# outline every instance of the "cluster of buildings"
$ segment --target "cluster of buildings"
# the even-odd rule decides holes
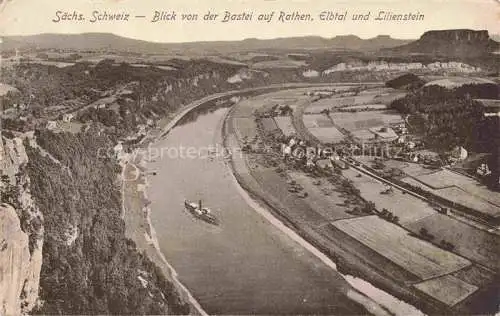
[[[46,122],[46,129],[50,130],[54,130],[58,128],[58,121],[50,120]],[[72,121],[74,117],[74,114],[70,113],[66,113],[62,115],[61,120],[64,123],[68,123]]]
[[[346,63],[340,63],[324,71],[323,70],[323,75],[328,75],[329,73],[345,71],[400,71],[423,70],[437,71],[438,70],[451,70],[451,71],[467,73],[480,72],[481,68],[472,66],[461,62],[456,62],[452,61],[448,62],[436,62],[425,64],[416,62],[410,63],[392,63],[384,61],[373,61],[366,63],[362,62]]]

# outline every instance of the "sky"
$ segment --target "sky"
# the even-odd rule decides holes
[[[488,30],[492,34],[500,34],[500,0],[420,0],[416,1],[400,0],[216,0],[37,0],[0,0],[0,35],[24,35],[44,33],[69,33],[104,32],[137,39],[158,42],[181,42],[227,40],[239,40],[247,38],[270,38],[315,35],[329,38],[338,35],[354,34],[362,38],[368,38],[380,35],[390,35],[395,38],[405,38],[414,39],[420,37],[425,31],[463,28]],[[380,11],[391,12],[395,14],[424,14],[423,21],[375,21],[374,17],[378,15]],[[277,19],[281,11],[290,14],[297,11],[304,14],[310,14],[312,19],[307,21],[282,22]],[[102,21],[92,23],[95,10],[100,14],[129,14],[128,21]],[[251,21],[221,22],[225,11],[235,14],[253,12]],[[156,11],[176,12],[176,21],[165,21],[151,22]],[[319,14],[324,11],[330,11],[339,15],[347,13],[345,21],[321,21]],[[62,18],[62,12],[82,14],[84,21],[54,21]],[[182,21],[182,13],[198,14],[198,21]],[[272,22],[258,21],[259,14],[269,14],[274,11]],[[352,21],[353,13],[365,16],[370,13],[367,21]],[[219,14],[215,21],[207,21],[202,18],[209,12]]]

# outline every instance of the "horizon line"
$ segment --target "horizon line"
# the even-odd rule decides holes
[[[60,32],[48,32],[28,34],[17,34],[1,35],[0,39],[11,37],[25,37],[45,35],[76,35],[99,34],[113,35],[118,37],[151,43],[160,44],[179,44],[200,43],[229,42],[239,42],[251,40],[261,40],[259,41],[284,39],[301,38],[314,37],[329,40],[339,37],[346,37],[351,36],[356,37],[362,40],[368,40],[386,36],[395,40],[417,40],[424,34],[428,32],[435,31],[467,30],[472,31],[484,31],[488,32],[489,36],[494,35],[500,35],[500,34],[492,33],[486,29],[457,28],[455,29],[431,29],[427,30],[417,37],[411,38],[404,38],[394,37],[390,34],[380,34],[370,37],[362,37],[353,33],[345,34],[338,34],[331,37],[327,37],[313,34],[293,36],[273,37],[265,38],[267,37],[250,37],[239,39],[209,40],[204,40],[182,41],[183,42],[173,41],[169,42],[163,41],[155,41],[121,35],[113,32],[78,32],[74,33],[68,32],[64,33]]]

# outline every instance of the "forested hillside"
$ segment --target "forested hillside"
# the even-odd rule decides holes
[[[453,89],[449,89],[438,86],[428,86],[410,93],[403,98],[393,101],[389,106],[408,116],[408,123],[413,133],[423,135],[427,145],[438,150],[446,150],[458,145],[477,151],[489,150],[490,138],[485,124],[484,111],[480,103],[473,100],[477,98],[500,99],[500,89],[498,85],[492,84],[482,84],[478,85],[466,85]]]
[[[103,134],[99,135],[98,130],[91,128],[87,132],[74,135],[67,133],[56,134],[45,131],[38,132],[36,136],[40,146],[57,159],[58,163],[42,155],[39,150],[27,146],[29,158],[28,172],[31,179],[31,189],[37,203],[44,216],[45,236],[43,248],[43,261],[40,282],[41,290],[40,297],[44,304],[33,313],[48,314],[183,314],[189,312],[189,307],[182,302],[172,285],[147,257],[137,252],[134,242],[125,238],[125,226],[121,216],[121,200],[119,184],[116,180],[120,167],[110,159],[98,159],[97,149],[113,147],[113,139]],[[146,287],[140,282],[140,278],[147,281]]]

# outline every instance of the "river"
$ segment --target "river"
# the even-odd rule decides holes
[[[189,118],[171,130],[169,134],[152,146],[153,152],[162,153],[162,157],[148,162],[148,168],[158,174],[149,178],[148,194],[151,201],[151,220],[156,232],[160,249],[178,273],[180,279],[189,289],[205,310],[211,314],[356,314],[367,313],[361,306],[348,298],[349,286],[342,276],[285,234],[252,209],[236,187],[232,176],[221,155],[207,155],[207,148],[221,143],[221,129],[227,108],[219,108],[214,111],[190,114]],[[221,225],[216,227],[195,219],[183,209],[184,199],[195,200],[202,199],[221,221]],[[187,148],[197,148],[203,157],[193,154],[195,149]]]

